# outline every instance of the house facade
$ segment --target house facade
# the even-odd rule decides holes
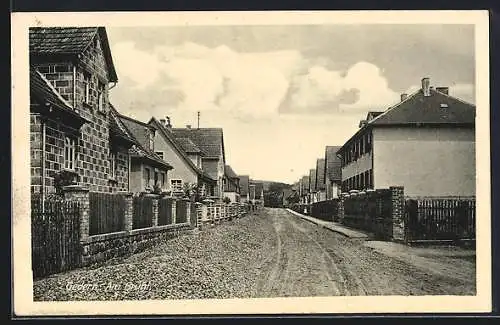
[[[192,128],[189,126],[185,128],[171,128],[172,133],[177,139],[184,138],[191,140],[201,151],[201,160],[202,170],[212,179],[216,179],[216,184],[213,195],[211,198],[219,202],[223,200],[224,186],[223,179],[224,181],[225,160],[223,133],[222,128]]]
[[[109,91],[118,81],[112,58],[105,28],[101,27],[90,28],[82,27],[49,27],[45,28],[29,28],[30,87],[30,120],[31,190],[32,194],[39,193],[44,196],[55,192],[60,185],[78,184],[97,192],[129,191],[129,150],[133,144],[133,140],[112,126],[113,121],[109,108]]]
[[[300,204],[310,204],[310,188],[309,175],[308,175],[301,177],[300,186]]]
[[[309,200],[310,203],[314,203],[318,201],[318,194],[316,186],[316,169],[314,168],[309,170],[309,193],[310,197]]]
[[[150,125],[117,113],[119,121],[127,133],[131,135],[135,140],[135,144],[130,150],[130,192],[137,193],[155,193],[159,194],[167,191],[169,182],[168,172],[174,168],[159,156],[155,152],[155,142],[156,130]],[[115,109],[111,105],[111,109]]]
[[[238,176],[239,180],[240,198],[240,202],[245,203],[249,203],[250,201],[250,189],[249,184],[250,186],[250,180],[249,175],[240,175]]]
[[[341,192],[342,177],[341,176],[342,170],[341,163],[341,159],[337,156],[337,152],[342,146],[326,146],[325,151],[325,170],[324,174],[326,191],[326,199],[329,200],[333,199],[338,198]]]
[[[225,173],[223,183],[224,181],[224,198],[228,198],[232,203],[236,202],[240,202],[240,193],[239,178],[232,168],[228,165],[225,165]]]
[[[197,193],[199,198],[211,197],[215,195],[216,179],[211,178],[207,173],[203,171],[201,158],[202,152],[189,138],[175,138],[171,130],[171,125],[169,121],[165,119],[158,120],[154,117],[147,123],[156,130],[156,135],[154,139],[155,153],[162,159],[170,164],[173,168],[169,173],[169,179],[167,183],[167,190],[174,194],[182,193],[183,189],[186,185],[197,187]]]
[[[317,199],[318,201],[322,201],[326,200],[327,195],[326,191],[325,172],[325,159],[323,158],[319,158],[321,159],[317,159],[316,168],[316,181]]]
[[[422,88],[410,95],[402,94],[400,102],[375,117],[367,116],[366,121],[361,122],[360,129],[338,150],[338,155],[341,160],[342,172],[342,188],[344,192],[351,190],[386,188],[390,186],[404,186],[406,196],[475,196],[475,106],[449,95],[447,87],[431,88],[429,78],[422,78]]]

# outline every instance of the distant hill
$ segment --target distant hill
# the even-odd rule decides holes
[[[293,185],[286,183],[273,181],[263,180],[256,180],[252,179],[251,181],[259,183],[262,183],[264,188],[264,191],[268,191],[271,188],[275,189],[278,188],[289,188]]]

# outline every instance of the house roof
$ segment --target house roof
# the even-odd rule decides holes
[[[341,181],[341,160],[337,157],[336,153],[342,146],[326,146],[325,151],[325,179],[329,179],[331,181]]]
[[[111,135],[119,138],[131,144],[135,145],[137,141],[127,128],[119,118],[120,115],[114,106],[109,102],[109,110],[110,114],[109,125],[109,130]]]
[[[138,158],[143,158],[147,160],[152,163],[159,165],[167,169],[172,169],[174,168],[159,156],[152,150],[145,146],[141,140],[145,133],[145,128],[149,128],[152,127],[144,123],[122,115],[118,115],[118,120],[126,130],[128,134],[132,135],[135,140],[135,144],[130,151],[130,156]]]
[[[429,96],[425,96],[421,90],[418,91],[370,121],[370,125],[384,125],[405,124],[409,125],[416,124],[465,124],[474,125],[475,121],[475,106],[431,88]]]
[[[175,138],[173,133],[169,130],[160,122],[156,118],[152,117],[148,123],[150,125],[160,132],[161,135],[171,144],[174,149],[179,155],[184,162],[188,165],[200,176],[207,180],[217,181],[211,177],[204,171],[196,166],[186,154],[186,152],[177,139]]]
[[[103,44],[102,49],[109,71],[109,80],[115,83],[118,79],[112,58],[106,31],[104,27],[33,27],[29,29],[29,48],[30,54],[43,55],[68,55],[75,56],[84,52],[92,42],[98,34]]]
[[[249,194],[249,176],[247,175],[239,175],[238,178],[239,176],[240,193],[241,195],[245,195]]]
[[[319,190],[323,190],[326,188],[325,179],[325,159],[323,158],[319,158],[321,159],[317,159],[316,168],[317,173],[316,174],[316,188]]]
[[[310,185],[310,189],[313,191],[316,191],[316,169],[314,168],[315,169],[310,169],[309,174]]]
[[[369,121],[352,136],[338,151],[342,152],[348,144],[360,134],[365,132],[368,128],[378,127],[401,126],[409,127],[430,126],[438,127],[447,126],[453,127],[457,126],[475,128],[475,123],[476,109],[475,105],[466,102],[432,88],[431,87],[429,96],[424,96],[421,88],[402,101],[389,108],[381,114]]]
[[[202,154],[202,152],[198,146],[192,142],[189,138],[176,138],[176,140],[178,143],[186,153]]]
[[[224,167],[225,175],[230,178],[235,179],[233,178],[238,178],[237,174],[234,171],[229,165],[225,165]]]
[[[369,111],[367,114],[366,120],[368,121],[374,118],[383,113],[383,111]]]
[[[171,130],[175,137],[176,138],[187,138],[191,140],[203,153],[203,157],[209,157],[218,158],[221,154],[224,158],[223,130],[222,128],[191,128],[172,128]]]

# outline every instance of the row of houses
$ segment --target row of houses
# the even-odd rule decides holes
[[[109,93],[118,81],[105,27],[53,27],[48,28],[31,28],[29,35],[30,69],[30,119],[31,193],[45,198],[58,192],[61,187],[67,185],[79,185],[95,192],[117,193],[122,192],[167,194],[173,196],[184,196],[192,194],[199,200],[209,199],[218,202],[245,202],[263,205],[263,185],[251,180],[248,175],[238,175],[226,162],[223,128],[173,127],[169,117],[161,118],[152,117],[145,123],[119,113],[119,108],[110,102]]]
[[[308,204],[333,199],[353,191],[363,191],[387,188],[391,186],[403,186],[407,197],[475,197],[476,168],[475,163],[475,128],[476,106],[450,95],[448,87],[433,87],[430,83],[430,78],[426,77],[421,80],[421,88],[411,94],[401,94],[399,102],[383,111],[368,111],[365,119],[359,121],[359,129],[342,145],[326,146],[324,157],[317,159],[316,166],[294,184],[293,188],[294,192],[288,196],[298,198],[298,204]]]

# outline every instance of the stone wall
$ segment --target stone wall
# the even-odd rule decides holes
[[[93,191],[106,192],[129,191],[128,177],[129,160],[128,149],[118,146],[114,147],[117,158],[116,164],[117,170],[115,179],[110,179],[110,166],[109,155],[111,148],[109,133],[110,116],[108,110],[109,101],[108,97],[109,93],[108,84],[109,84],[108,69],[103,53],[100,40],[98,36],[80,57],[80,61],[73,63],[64,58],[51,57],[49,62],[44,62],[45,58],[33,58],[32,63],[79,114],[90,122],[83,125],[77,136],[75,172],[79,175],[78,184],[87,187]],[[53,192],[53,175],[64,167],[64,137],[63,126],[57,122],[48,120],[46,134],[46,185],[47,193]],[[41,147],[38,143],[33,143],[31,152],[32,162],[36,165],[31,169],[33,182],[32,192],[40,191],[41,185],[41,166],[37,166]],[[31,136],[33,141],[41,141],[38,117],[32,116],[31,120],[32,128]],[[103,110],[98,109],[98,88],[103,89]],[[89,99],[85,101],[85,90],[87,81],[89,85]]]

